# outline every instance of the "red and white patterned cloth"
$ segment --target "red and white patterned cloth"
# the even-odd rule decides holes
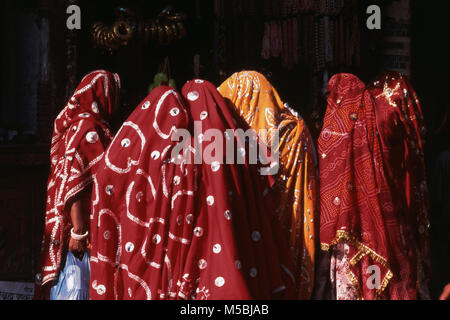
[[[407,263],[392,266],[394,275],[400,275],[402,280],[395,276],[394,277],[389,288],[391,297],[402,299],[424,299],[429,298],[429,293],[425,289],[431,274],[429,242],[429,235],[430,229],[428,191],[425,169],[424,154],[424,149],[426,129],[419,100],[409,80],[398,72],[389,71],[381,74],[367,87],[375,102],[376,108],[377,127],[379,132],[385,166],[385,170],[390,189],[397,218],[401,225],[400,234],[391,240],[402,244],[397,251],[392,253],[398,259],[403,260],[402,256],[406,256]]]
[[[68,244],[71,225],[70,218],[70,201],[77,195],[91,184],[95,167],[101,159],[107,146],[112,138],[107,122],[119,100],[120,81],[118,75],[102,70],[91,73],[84,77],[73,95],[55,121],[54,131],[52,139],[50,156],[51,164],[50,173],[47,186],[47,200],[45,218],[45,227],[40,258],[36,278],[35,299],[48,299],[48,290],[42,290],[44,286],[57,278],[60,268],[61,261]]]
[[[124,124],[108,149],[95,179],[91,231],[92,246],[91,257],[91,299],[153,299],[263,299],[295,297],[292,256],[277,219],[270,193],[270,180],[258,172],[259,166],[246,164],[224,164],[219,161],[194,163],[195,152],[206,152],[208,138],[204,132],[192,138],[194,121],[202,122],[202,130],[217,128],[224,140],[234,138],[225,134],[223,130],[237,128],[249,129],[244,122],[230,109],[212,84],[201,80],[195,80],[186,84],[182,91],[186,101],[171,87],[158,87],[141,103]],[[173,152],[177,142],[172,141],[172,134],[186,129],[191,134],[182,153]],[[198,139],[199,145],[195,151],[194,139]]]
[[[324,250],[332,250],[331,273],[338,299],[382,299],[397,300],[424,299],[429,294],[424,290],[429,274],[429,259],[428,240],[429,230],[427,193],[423,155],[423,137],[425,130],[419,102],[408,80],[397,73],[385,73],[367,87],[355,76],[350,74],[338,74],[331,79],[328,86],[328,106],[319,140],[321,215],[321,243]],[[377,268],[380,282],[375,286],[367,285],[373,281],[373,271]]]
[[[364,84],[356,76],[349,74],[337,74],[328,83],[328,105],[321,134],[318,141],[320,164],[320,203],[321,215],[320,232],[322,249],[329,250],[335,245],[344,242],[349,245],[348,252],[349,267],[347,274],[357,297],[370,300],[384,296],[386,287],[393,276],[392,266],[402,262],[390,258],[396,244],[390,241],[390,236],[398,234],[399,222],[395,214],[388,184],[384,172],[384,165],[381,146],[377,133],[374,103]],[[379,268],[381,285],[376,291],[366,285],[371,274],[366,271],[371,265]]]

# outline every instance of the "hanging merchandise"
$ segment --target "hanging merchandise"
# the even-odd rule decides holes
[[[305,105],[301,108],[309,108],[308,112],[311,116],[311,127],[317,134],[321,127],[320,115],[323,111],[323,94],[330,75],[348,68],[352,69],[360,67],[360,39],[358,1],[354,0],[286,0],[280,1],[264,0],[264,25],[260,55],[264,65],[269,69],[273,69],[274,64],[279,66],[287,72],[294,69],[302,72],[308,80],[309,87]]]
[[[127,8],[119,7],[115,9],[116,20],[112,25],[108,25],[102,22],[98,22],[94,23],[91,29],[91,35],[94,46],[106,52],[112,53],[118,50],[122,47],[126,47],[133,38],[138,38],[142,40],[146,43],[152,43],[160,45],[169,45],[177,41],[184,39],[187,35],[186,28],[184,22],[187,18],[186,14],[175,12],[170,5],[160,13],[156,19],[150,19],[143,21],[139,21],[135,12]]]
[[[130,9],[121,7],[117,7],[115,10],[116,21],[112,25],[108,25],[102,22],[98,22],[94,23],[91,29],[91,37],[95,47],[107,52],[112,53],[116,51],[121,47],[127,46],[129,42],[135,34],[136,28],[136,14]]]
[[[127,46],[132,37],[134,33],[133,29],[127,22],[123,21],[116,21],[112,26],[108,26],[102,22],[95,23],[92,27],[92,38],[96,47],[107,51],[110,53],[117,50],[122,46]]]
[[[171,76],[170,62],[169,57],[164,58],[164,63],[162,68],[160,72],[155,75],[153,79],[153,83],[149,85],[148,92],[149,93],[154,89],[157,87],[162,86],[170,86],[174,88],[176,88],[176,82]]]
[[[169,79],[167,74],[162,72],[161,73],[157,73],[154,77],[153,82],[149,87],[148,92],[150,92],[155,88],[161,86],[169,86],[175,88],[176,88],[176,83],[174,79]]]
[[[402,73],[406,75],[411,75],[411,37],[410,33],[411,25],[410,0],[402,0],[394,2],[386,7],[386,26],[384,27],[385,41],[388,44],[383,53],[385,60],[385,67],[390,70],[394,70]]]
[[[184,23],[187,17],[185,14],[175,12],[171,6],[169,6],[160,13],[156,19],[150,19],[145,22],[138,27],[144,30],[144,37],[147,42],[156,42],[160,45],[169,45],[176,41],[181,40],[185,38],[187,34],[186,29]]]
[[[353,18],[358,16],[353,10],[354,2],[349,0],[308,1],[304,0],[286,0],[281,3],[269,0],[264,3],[266,23],[265,21],[261,57],[265,60],[281,57],[281,63],[284,68],[290,69],[299,63],[312,66],[315,72],[322,72],[330,63],[351,65],[357,61],[357,57],[353,57],[355,50],[353,46],[358,44],[356,40],[346,41],[347,47],[343,44],[344,38],[333,39],[333,35],[340,33],[334,32],[335,20],[342,29],[349,30],[348,35],[357,36]],[[333,43],[340,46],[342,50],[342,56],[333,56]],[[344,8],[349,8],[351,17],[344,19]],[[304,52],[312,48],[313,52]],[[298,43],[302,44],[300,49]]]

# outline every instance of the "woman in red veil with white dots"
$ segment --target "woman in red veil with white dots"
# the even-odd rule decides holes
[[[226,164],[225,154],[210,163],[193,161],[197,154],[204,154],[209,145],[207,129],[216,129],[224,140],[233,139],[239,147],[239,140],[225,133],[227,129],[249,129],[228,107],[213,85],[205,81],[196,80],[187,83],[182,91],[186,100],[170,87],[158,87],[140,104],[124,124],[108,149],[94,183],[93,214],[91,222],[92,237],[91,278],[91,299],[111,300],[134,299],[186,299],[233,300],[285,298],[295,298],[295,283],[291,253],[279,227],[269,190],[271,181],[260,173],[261,166],[248,164]],[[175,151],[178,139],[173,138],[180,133],[188,134],[181,152]],[[200,123],[203,130],[196,136],[192,136],[194,126]],[[247,155],[249,150],[241,144],[239,152]]]
[[[84,77],[73,95],[55,121],[50,154],[51,165],[47,188],[47,200],[45,218],[45,227],[38,269],[36,276],[35,299],[49,299],[51,287],[58,278],[63,262],[69,250],[77,256],[82,256],[87,249],[89,236],[89,219],[91,192],[90,190],[97,165],[102,157],[105,150],[112,138],[108,122],[118,105],[119,98],[120,82],[118,75],[104,70],[99,70],[90,73]]]

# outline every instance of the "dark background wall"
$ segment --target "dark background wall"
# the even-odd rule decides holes
[[[413,47],[412,66],[412,80],[422,104],[424,114],[428,129],[426,149],[425,153],[429,188],[430,188],[431,210],[430,218],[431,222],[432,268],[433,275],[431,283],[431,290],[436,296],[446,283],[450,283],[450,219],[448,191],[446,197],[442,198],[437,196],[442,192],[439,187],[447,185],[450,178],[443,172],[438,172],[436,165],[437,160],[444,150],[450,150],[450,102],[448,97],[449,91],[450,60],[447,41],[450,30],[449,21],[449,2],[431,2],[423,1],[412,1],[413,7],[412,43]]]

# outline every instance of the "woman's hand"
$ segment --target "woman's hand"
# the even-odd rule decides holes
[[[70,238],[69,245],[69,251],[71,251],[74,256],[79,259],[82,260],[83,256],[87,249],[87,241],[85,240],[79,241],[72,238]]]

